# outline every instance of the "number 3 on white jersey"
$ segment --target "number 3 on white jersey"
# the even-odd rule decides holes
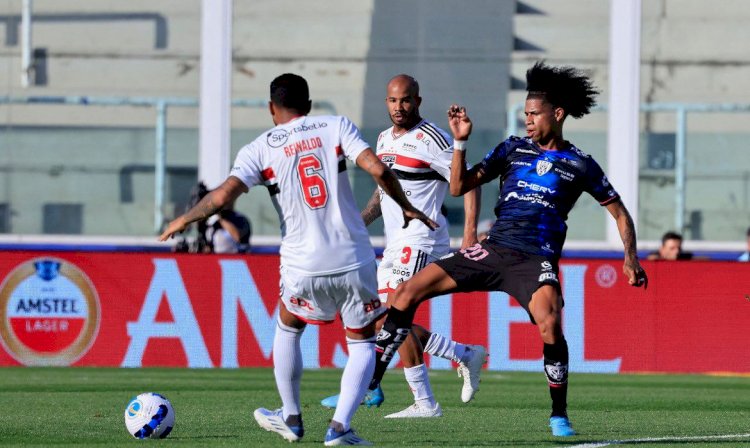
[[[315,154],[310,154],[300,158],[297,166],[297,170],[304,199],[307,205],[312,209],[318,209],[326,206],[328,198],[328,191],[326,182],[322,175],[322,164],[319,158]]]

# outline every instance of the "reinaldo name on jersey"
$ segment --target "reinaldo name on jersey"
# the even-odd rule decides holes
[[[316,137],[296,142],[294,144],[284,147],[284,152],[287,157],[292,156],[299,153],[312,150],[324,146],[320,137]]]
[[[354,161],[370,145],[363,140],[357,127],[347,118],[340,116],[302,116],[272,128],[241,149],[230,172],[248,187],[265,185],[279,215],[281,238],[280,255],[283,268],[311,275],[324,275],[349,271],[374,260],[374,253],[352,192],[346,170],[346,158]],[[319,254],[336,254],[323,257]]]

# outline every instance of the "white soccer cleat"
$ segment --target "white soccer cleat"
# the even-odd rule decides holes
[[[487,354],[485,348],[479,345],[470,345],[471,355],[470,359],[466,362],[461,362],[457,368],[458,376],[463,378],[464,382],[461,393],[461,398],[464,403],[470,402],[473,398],[475,394],[479,389],[480,378],[482,367],[486,362],[487,358]]]
[[[426,418],[439,417],[443,416],[441,406],[437,402],[433,408],[422,406],[414,402],[414,404],[399,412],[387,415],[383,418]]]
[[[281,409],[273,411],[263,408],[259,408],[254,411],[254,416],[258,424],[267,431],[275,432],[281,435],[282,437],[290,442],[297,442],[304,436],[304,430],[302,426],[291,426],[286,423],[283,417]]]

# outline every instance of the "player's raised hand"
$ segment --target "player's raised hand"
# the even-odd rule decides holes
[[[422,212],[416,209],[408,210],[403,210],[404,222],[403,228],[406,228],[411,220],[417,219],[424,223],[428,227],[432,230],[438,229],[439,225]]]
[[[181,216],[170,222],[168,226],[160,236],[158,241],[165,241],[174,236],[175,234],[183,232],[187,226],[185,221],[182,216]]]
[[[453,103],[448,110],[448,123],[455,140],[467,140],[471,134],[472,128],[472,123],[466,112],[466,108]]]
[[[648,279],[647,275],[645,271],[640,264],[637,259],[632,260],[626,260],[623,267],[623,271],[628,279],[628,283],[632,286],[638,287],[642,286],[647,290],[648,283]]]

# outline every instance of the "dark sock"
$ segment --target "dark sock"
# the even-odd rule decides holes
[[[552,411],[551,416],[567,417],[567,397],[569,355],[567,342],[564,337],[558,340],[555,344],[544,344],[544,369],[547,377],[552,403]]]
[[[304,431],[303,422],[301,417],[301,413],[296,415],[290,415],[285,419],[285,423],[289,426],[294,426],[299,427],[299,434],[296,434],[300,437],[304,437]]]
[[[410,310],[404,311],[391,307],[388,311],[388,316],[382,328],[377,337],[376,348],[376,362],[375,371],[369,387],[370,390],[377,388],[394,355],[396,354],[400,346],[408,336],[414,316],[414,312]]]
[[[290,426],[301,426],[302,424],[301,414],[293,415],[290,414],[285,420],[285,423]]]

